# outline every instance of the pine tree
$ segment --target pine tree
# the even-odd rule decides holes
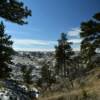
[[[23,82],[28,88],[28,90],[30,86],[33,82],[33,78],[32,74],[33,70],[33,67],[29,67],[25,65],[23,65],[21,66],[21,70],[23,81]]]
[[[44,63],[41,69],[41,74],[40,72],[41,76],[42,83],[46,83],[48,88],[50,89],[50,88],[53,82],[54,83],[55,83],[55,79],[53,71],[52,72],[53,68],[52,70],[49,62],[44,62]]]
[[[31,16],[31,10],[29,10],[26,6],[25,8],[23,2],[19,2],[18,0],[0,0],[0,17],[1,17],[12,22],[22,25],[28,23],[24,20],[29,16]]]
[[[11,60],[12,60],[11,56],[13,53],[12,44],[14,43],[10,40],[11,36],[6,34],[5,33],[4,27],[5,28],[3,24],[3,22],[1,22],[0,25],[0,79],[6,79],[4,78],[10,77],[11,68],[10,68],[8,64],[11,64]]]
[[[0,17],[1,17],[14,23],[16,23],[22,25],[28,23],[24,20],[29,16],[31,16],[31,11],[27,9],[29,8],[26,7],[25,8],[23,3],[18,1],[19,0],[0,0]],[[13,42],[9,39],[12,37],[4,33],[5,29],[4,31],[4,26],[2,22],[1,21],[0,28],[0,78],[5,78],[10,76],[11,68],[8,67],[8,64],[11,63],[11,56],[13,52],[12,46]]]
[[[60,76],[66,77],[67,73],[68,75],[69,69],[68,71],[68,66],[70,66],[71,61],[71,57],[74,53],[72,50],[71,46],[71,42],[68,42],[68,41],[67,37],[65,33],[63,33],[61,34],[61,38],[62,39],[58,40],[58,44],[55,48],[56,50],[55,51],[56,63],[55,67],[55,71],[57,75],[62,75]]]
[[[100,50],[100,13],[98,13],[94,15],[92,19],[86,22],[84,22],[81,24],[81,28],[80,37],[82,38],[81,47],[81,55],[83,60],[83,64],[86,64],[87,67],[90,67],[91,66],[92,68],[93,64],[91,60],[92,58],[96,53],[96,52]]]

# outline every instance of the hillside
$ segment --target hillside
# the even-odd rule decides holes
[[[81,77],[81,79],[77,78],[74,81],[74,88],[73,88],[69,90],[67,88],[62,91],[58,90],[60,91],[46,91],[46,93],[41,93],[39,100],[100,100],[100,67],[97,67],[95,68],[90,71],[86,73],[86,75]],[[13,61],[13,66],[12,64],[13,70],[14,78],[19,79],[17,80],[21,80],[21,75],[20,71],[21,65],[25,65],[30,66],[34,68],[33,72],[34,80],[37,80],[40,76],[41,78],[40,74],[40,70],[44,61],[47,62],[51,62],[52,64],[55,63],[54,57],[54,53],[52,52],[17,52],[16,54],[12,56],[13,58],[12,63]],[[99,64],[100,63],[98,57],[99,59],[99,55],[95,55],[97,56],[93,58],[94,62],[96,58],[98,62],[95,62]],[[87,99],[81,99],[85,97],[84,96],[88,96],[85,98],[89,98]],[[80,53],[76,52],[75,56],[76,56]],[[93,99],[96,98],[98,99]]]
[[[52,58],[53,60],[53,52],[32,52],[18,51],[19,52],[14,52],[16,53],[12,56],[12,60],[13,64],[11,66],[13,70],[12,72],[14,79],[21,80],[21,75],[20,70],[22,65],[27,65],[29,67],[33,67],[33,73],[32,74],[34,78],[33,79],[35,80],[39,78],[40,76],[40,68],[41,68],[44,61],[49,62],[49,61],[53,62]]]
[[[88,72],[87,76],[83,77],[82,79],[85,83],[83,84],[85,85],[78,88],[75,88],[71,90],[70,91],[66,90],[62,92],[58,91],[53,93],[47,92],[49,93],[45,94],[45,96],[40,98],[39,100],[100,100],[100,66],[99,68],[95,68],[89,72]],[[75,82],[76,84],[76,80],[77,80],[76,78]]]

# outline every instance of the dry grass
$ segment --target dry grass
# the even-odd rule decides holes
[[[96,68],[92,70],[88,73],[88,74],[84,80],[86,81],[86,85],[83,87],[85,88],[78,88],[73,90],[69,92],[68,91],[62,92],[56,92],[52,93],[54,92],[49,93],[51,92],[46,93],[44,97],[40,97],[39,100],[83,100],[81,99],[77,99],[83,96],[83,89],[85,90],[84,91],[88,94],[86,95],[96,96],[94,98],[96,97],[97,94],[100,98],[100,69],[100,68]],[[99,97],[99,99],[91,99],[92,100],[100,100],[100,99]],[[87,98],[86,100],[88,100]]]

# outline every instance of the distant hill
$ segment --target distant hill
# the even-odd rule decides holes
[[[16,79],[21,80],[21,75],[20,70],[22,65],[26,65],[32,67],[33,67],[33,74],[34,80],[35,80],[40,77],[39,72],[40,74],[40,69],[42,65],[42,62],[45,61],[54,61],[52,60],[54,57],[54,52],[29,52],[25,51],[27,52],[23,51],[17,51],[19,52],[15,52],[15,53],[12,57],[13,59],[12,60],[13,64],[11,65],[13,69],[12,73],[15,80]]]
[[[35,79],[41,76],[40,75],[39,72],[40,74],[40,69],[43,63],[43,61],[48,62],[48,61],[52,63],[56,63],[55,62],[54,52],[35,52],[21,51],[17,51],[19,52],[14,52],[16,53],[12,56],[13,60],[12,59],[13,65],[12,63],[13,72],[11,73],[13,73],[15,78],[18,79],[22,78],[19,76],[21,75],[20,71],[21,65],[25,65],[33,67],[34,71],[33,69],[33,73],[34,79]],[[100,53],[98,54],[96,54],[93,58],[94,63],[96,60],[96,63],[100,63],[99,58],[100,60]],[[79,51],[76,51],[74,56],[72,57],[77,56],[79,55]]]

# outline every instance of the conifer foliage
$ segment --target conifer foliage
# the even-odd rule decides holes
[[[30,10],[26,7],[23,6],[25,5],[21,2],[18,1],[20,0],[0,0],[0,17],[1,17],[12,22],[22,25],[28,23],[25,21],[25,17],[26,18],[29,16],[31,16],[31,10]]]
[[[26,7],[24,7],[24,4],[18,0],[0,0],[0,17],[4,18],[5,19],[14,23],[16,23],[22,25],[28,23],[24,20],[29,16],[31,16],[31,10],[30,10]],[[11,56],[13,53],[12,44],[14,43],[10,40],[11,36],[10,36],[6,34],[5,35],[5,30],[4,30],[5,28],[3,22],[1,22],[0,25],[0,78],[5,78],[10,76],[10,74],[11,68],[7,67],[9,66],[7,65],[11,63]]]
[[[4,31],[5,28],[3,24],[3,22],[1,22],[0,25],[0,79],[9,77],[10,76],[11,68],[7,65],[10,64],[11,64],[11,58],[12,60],[11,56],[13,53],[12,44],[14,43],[10,40],[11,36],[6,34],[5,33],[5,29]]]
[[[70,66],[71,61],[71,57],[74,53],[72,50],[71,46],[71,42],[68,42],[68,41],[67,37],[65,33],[62,33],[61,35],[61,39],[58,40],[58,44],[55,48],[56,50],[55,51],[56,63],[55,67],[55,71],[57,75],[62,75],[60,76],[66,77],[66,76],[68,72],[68,66]]]
[[[40,72],[41,76],[41,79],[42,83],[48,84],[47,85],[49,89],[50,87],[54,82],[55,84],[55,79],[54,75],[53,70],[51,67],[50,62],[44,62],[44,63],[41,69],[41,74]]]
[[[87,65],[87,66],[91,66],[92,64],[92,60],[91,62],[92,56],[94,56],[96,53],[96,51],[100,50],[100,13],[98,13],[94,15],[92,19],[86,22],[83,22],[81,25],[81,30],[80,37],[82,38],[81,47],[81,54],[83,61],[83,63]]]
[[[22,77],[23,79],[23,83],[27,85],[28,88],[29,86],[30,85],[33,83],[33,78],[32,74],[33,70],[33,67],[30,67],[26,65],[22,65],[21,68]]]

